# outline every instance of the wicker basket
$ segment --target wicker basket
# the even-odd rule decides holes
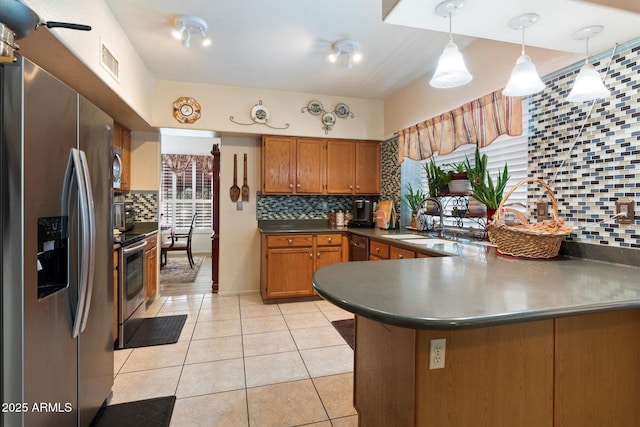
[[[514,185],[504,197],[494,216],[494,220],[488,224],[487,228],[491,241],[497,244],[498,251],[503,254],[522,257],[544,259],[552,258],[558,255],[563,238],[572,232],[570,228],[564,226],[562,231],[549,232],[528,228],[522,225],[506,225],[503,216],[503,208],[505,203],[517,187],[529,182],[534,182],[543,186],[548,193],[552,204],[552,213],[553,221],[558,221],[558,211],[557,202],[552,190],[547,183],[539,179],[533,178],[527,178]],[[526,217],[519,212],[506,208],[515,213],[526,223]]]

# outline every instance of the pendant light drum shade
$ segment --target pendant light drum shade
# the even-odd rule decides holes
[[[472,80],[472,76],[467,69],[462,56],[457,46],[453,41],[451,26],[452,15],[459,12],[464,5],[464,0],[449,0],[439,4],[436,8],[436,13],[441,16],[449,18],[449,41],[445,46],[443,52],[440,57],[434,75],[430,81],[430,85],[435,88],[451,88],[461,86],[468,83]]]

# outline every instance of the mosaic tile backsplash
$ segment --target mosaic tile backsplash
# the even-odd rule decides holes
[[[258,191],[256,202],[256,216],[258,220],[293,220],[316,219],[328,219],[329,212],[332,210],[336,211],[340,210],[347,211],[351,209],[354,197],[348,196],[301,196],[279,195],[263,195]]]
[[[135,220],[138,222],[157,222],[158,220],[159,203],[158,198],[158,193],[154,191],[133,191],[125,195],[125,200],[133,202],[136,215]]]
[[[607,68],[612,51],[603,53],[590,61],[604,78],[604,82],[612,94],[604,100],[596,101],[592,109],[591,102],[575,104],[564,101],[582,64],[573,66],[543,78],[547,85],[544,91],[530,97],[529,150],[528,175],[541,178],[552,186],[558,204],[559,215],[577,231],[571,237],[574,241],[640,249],[640,226],[638,205],[640,196],[640,38],[617,47],[608,72]],[[636,205],[633,224],[617,224],[611,218],[615,213],[615,201],[624,198],[632,199]],[[531,183],[528,193],[529,207],[534,206],[544,192]]]

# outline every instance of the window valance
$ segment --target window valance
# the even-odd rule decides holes
[[[505,134],[516,136],[522,134],[522,106],[520,97],[506,97],[502,95],[502,90],[498,90],[447,112],[405,129],[398,132],[398,163],[402,163],[405,157],[415,160],[421,160],[429,158],[436,152],[441,156],[452,152],[459,147],[466,144],[476,144],[482,148],[492,143],[498,136]]]
[[[191,165],[192,160],[195,160],[198,166],[206,175],[211,176],[213,175],[213,157],[209,155],[198,155],[176,154],[162,154],[162,159],[169,167],[174,174],[179,175],[185,172],[187,168]]]

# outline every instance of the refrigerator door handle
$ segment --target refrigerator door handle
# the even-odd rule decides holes
[[[82,310],[80,329],[81,334],[85,329],[87,320],[89,313],[92,296],[94,282],[95,264],[96,248],[95,250],[96,240],[95,214],[91,180],[87,159],[84,151],[79,150],[82,170],[82,173],[86,204],[84,207],[85,211],[83,216],[84,220],[83,229],[83,233],[86,229],[88,236],[88,246],[83,251],[83,260],[82,258],[83,268],[88,268],[84,292],[85,292],[84,303]]]
[[[74,190],[77,194],[80,230],[82,246],[78,252],[80,256],[77,301],[74,302],[74,291],[69,287],[67,294],[69,319],[71,324],[71,338],[77,338],[80,332],[81,322],[86,304],[90,270],[89,266],[91,239],[90,230],[92,225],[95,234],[95,226],[88,217],[90,210],[92,213],[92,207],[87,199],[85,169],[83,165],[86,161],[84,153],[72,147],[66,171],[63,189],[62,205],[63,215],[68,217],[74,212]],[[70,278],[74,272],[69,271]],[[70,269],[70,265],[66,268]]]

